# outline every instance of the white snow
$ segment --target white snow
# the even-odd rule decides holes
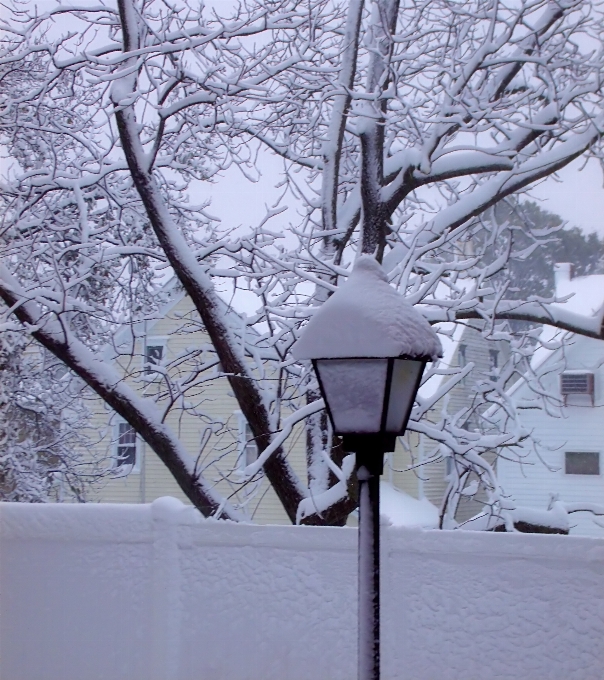
[[[604,318],[604,275],[593,275],[571,278],[571,265],[567,263],[557,263],[555,269],[556,298],[565,301],[553,303],[552,307],[570,311],[577,314],[597,319],[599,326]],[[535,351],[531,359],[531,369],[536,371],[548,361],[554,357],[559,356],[559,350],[565,342],[572,342],[573,334],[545,324],[539,338],[540,345]],[[512,385],[507,393],[513,394],[525,384],[525,379],[521,378]]]
[[[382,481],[380,485],[380,514],[382,518],[386,518],[392,526],[401,527],[410,527],[430,529],[438,528],[439,518],[438,508],[425,498],[419,500],[396,488],[389,483]]]
[[[442,354],[439,338],[421,313],[408,304],[400,294],[390,285],[382,268],[372,256],[363,255],[358,258],[348,279],[337,290],[315,313],[292,348],[292,354],[297,359],[368,357],[396,357],[404,355],[412,357],[430,357],[433,361]]]
[[[561,503],[556,503],[551,510],[544,510],[528,507],[518,507],[512,512],[514,522],[522,522],[530,524],[539,525],[562,530],[569,531],[569,525],[568,514]]]
[[[558,502],[549,510],[545,510],[524,506],[520,506],[511,511],[512,520],[515,523],[521,522],[529,524],[540,525],[554,529],[559,529],[565,531],[569,530],[569,520],[567,512],[563,504]],[[462,530],[479,531],[490,530],[503,523],[503,519],[491,513],[487,510],[462,525]]]
[[[571,265],[567,263],[555,264],[556,296],[559,299],[569,298],[563,302],[554,303],[553,306],[563,309],[567,309],[575,313],[591,317],[602,317],[604,313],[604,275],[593,275],[571,278]],[[551,326],[544,326],[540,339],[543,346],[537,349],[531,363],[532,368],[535,369],[542,364],[555,352],[557,344],[572,337],[572,333],[560,330]],[[547,344],[555,343],[548,348]]]
[[[435,329],[440,331],[439,338],[443,349],[442,356],[437,364],[437,368],[443,371],[458,367],[454,361],[455,353],[458,347],[466,326],[465,322],[446,322],[444,323],[435,324]],[[447,377],[444,373],[438,373],[429,377],[421,386],[419,390],[419,394],[422,398],[427,399],[433,396],[441,386]]]
[[[149,680],[157,678],[176,680],[349,680],[357,675],[357,530],[350,528],[256,526],[205,520],[192,522],[193,511],[164,498],[151,505],[0,504],[0,677],[4,680]],[[382,526],[382,677],[389,680],[451,680],[487,678],[509,680],[601,680],[604,654],[604,540],[583,537],[475,532],[449,532]]]
[[[573,278],[559,275],[561,265],[556,264],[556,296],[562,299],[571,296],[566,302],[554,303],[559,307],[572,310],[572,312],[588,316],[594,316],[601,312],[604,305],[604,275],[592,275]]]
[[[437,332],[442,348],[441,359],[432,367],[442,372],[431,375],[421,386],[418,394],[424,399],[432,398],[449,378],[445,373],[450,369],[458,368],[455,358],[455,354],[467,325],[467,321],[457,321],[455,322],[442,322],[434,324],[433,328]],[[432,295],[425,298],[424,303],[429,304],[433,301],[452,301],[455,295],[462,295],[470,300],[474,299],[474,291],[476,287],[476,280],[470,277],[460,276],[455,283],[455,293],[448,284],[442,281],[438,283]]]

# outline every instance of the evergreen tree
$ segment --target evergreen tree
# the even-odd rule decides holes
[[[507,249],[511,250],[510,256],[496,280],[499,286],[507,286],[506,297],[526,299],[532,295],[551,299],[555,294],[554,264],[563,262],[572,264],[573,277],[604,273],[604,240],[595,233],[587,234],[577,227],[566,228],[561,217],[542,208],[534,201],[499,204],[481,223],[493,235],[498,230],[497,244],[490,251],[487,243],[482,238],[485,257],[492,262]]]

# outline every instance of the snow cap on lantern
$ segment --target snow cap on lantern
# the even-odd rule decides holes
[[[379,263],[371,255],[363,255],[358,258],[348,279],[314,314],[304,329],[301,338],[292,346],[292,354],[297,359],[365,357],[396,357],[423,358],[434,361],[442,355],[442,348],[437,335],[425,318],[389,285],[386,275]]]
[[[404,433],[426,362],[437,359],[442,353],[439,339],[425,318],[402,298],[388,283],[385,273],[373,257],[365,255],[358,259],[347,281],[316,311],[292,349],[295,359],[312,359],[323,397],[336,434],[343,436],[346,450],[356,450],[376,443],[374,438],[378,435],[382,451],[393,451],[396,437]]]

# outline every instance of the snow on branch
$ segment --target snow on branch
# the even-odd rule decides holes
[[[298,409],[295,413],[283,420],[282,425],[279,431],[272,435],[271,442],[262,452],[257,459],[243,470],[243,473],[246,478],[251,478],[259,472],[270,458],[282,445],[292,433],[295,425],[303,421],[310,416],[323,410],[325,407],[324,401],[320,399]]]
[[[420,308],[450,347],[460,340],[455,328],[471,328],[485,343],[508,342],[510,358],[490,376],[477,376],[477,365],[455,366],[450,356],[428,371],[439,387],[418,399],[410,429],[427,436],[460,470],[450,483],[448,498],[459,498],[474,474],[496,508],[503,499],[481,457],[488,447],[511,448],[526,435],[504,385],[528,373],[540,323],[602,339],[603,311],[590,318],[574,313],[549,294],[516,290],[510,273],[518,259],[535,257],[549,238],[521,215],[522,192],[586,153],[602,159],[602,60],[589,46],[600,43],[604,21],[590,2],[452,3],[442,0],[417,5],[378,0],[372,3],[284,0],[276,4],[253,0],[231,7],[119,0],[118,7],[60,5],[42,13],[15,3],[3,23],[8,37],[0,64],[6,96],[0,134],[15,163],[2,177],[2,238],[6,240],[6,265],[24,293],[15,296],[5,284],[3,295],[35,333],[49,332],[49,318],[84,347],[112,346],[123,327],[132,328],[155,316],[177,288],[189,297],[197,315],[182,324],[209,335],[208,348],[190,347],[160,374],[170,414],[180,409],[203,418],[203,409],[188,406],[188,386],[204,387],[214,373],[227,381],[259,447],[260,463],[293,523],[310,495],[280,448],[287,431],[320,406],[306,407],[309,368],[293,359],[291,349],[308,319],[341,285],[362,250],[384,263],[389,287]],[[265,220],[221,214],[211,202],[217,183],[229,182],[231,168],[240,168],[239,182],[253,181],[255,196],[271,197]],[[345,487],[321,455],[338,447],[326,428],[307,452],[307,458],[326,468],[316,478],[331,479],[332,502],[341,503]],[[452,391],[471,378],[477,386],[464,413],[450,413]],[[537,373],[530,375],[535,403],[546,404],[547,395]],[[490,408],[502,410],[503,430],[497,432]],[[230,484],[235,468],[224,464],[220,480]],[[133,361],[136,332],[122,355]],[[60,349],[70,362],[70,341]],[[462,427],[471,418],[476,431]],[[351,497],[338,520],[350,511]]]

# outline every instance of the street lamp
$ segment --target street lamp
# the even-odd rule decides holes
[[[316,311],[291,350],[295,358],[312,360],[334,433],[342,437],[345,451],[356,452],[356,467],[359,486],[359,549],[358,553],[359,577],[358,680],[379,680],[380,664],[379,585],[380,581],[379,546],[379,478],[383,471],[384,453],[394,451],[396,438],[404,433],[426,364],[442,355],[441,345],[436,334],[424,317],[390,286],[382,268],[371,255],[359,257],[347,281]]]

